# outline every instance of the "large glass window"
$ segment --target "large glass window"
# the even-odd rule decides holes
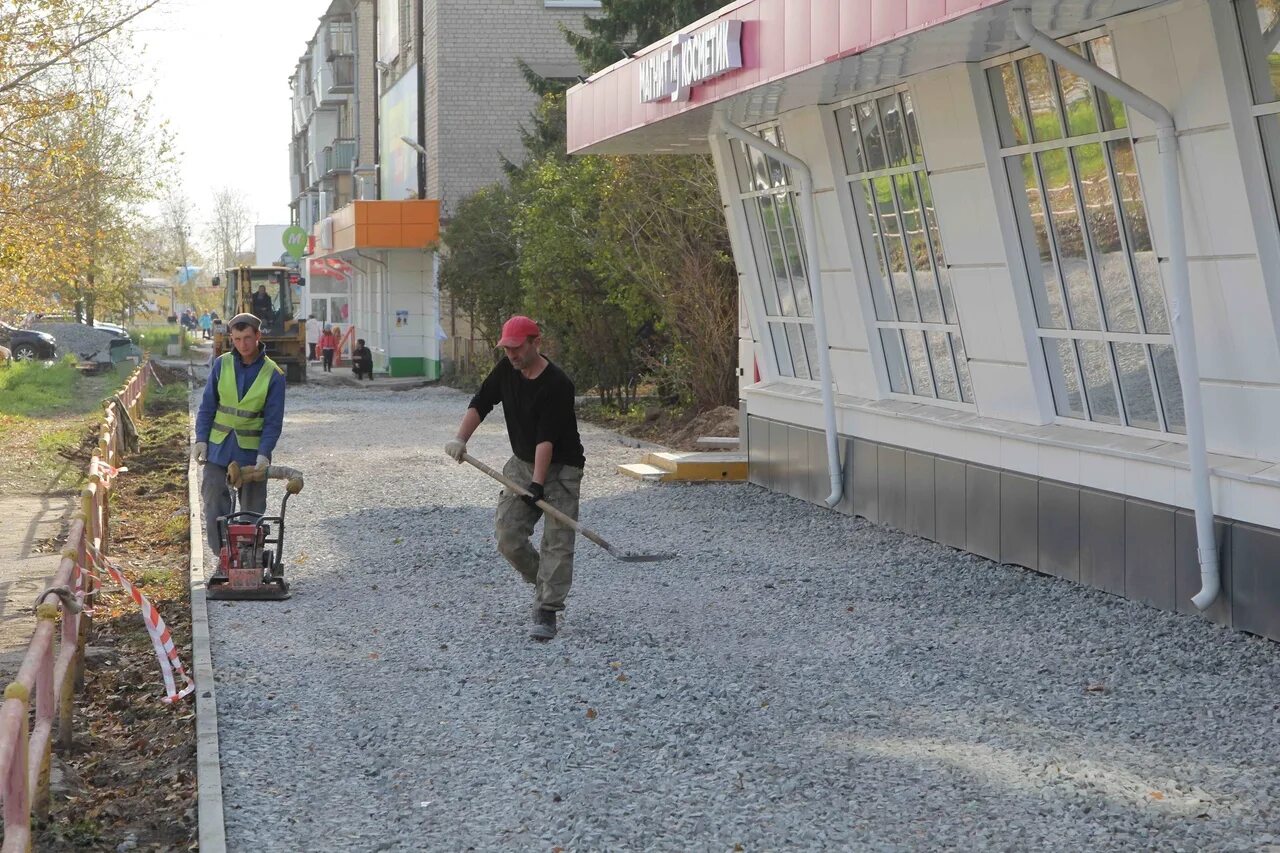
[[[1253,110],[1260,131],[1275,199],[1280,203],[1280,0],[1240,0],[1236,5],[1252,92]]]
[[[1004,159],[1018,216],[1041,341],[1059,416],[1121,426],[1182,433],[1185,429],[1179,382],[1157,259],[1153,247],[1124,105],[1066,69],[1034,53],[988,69]],[[1073,51],[1114,74],[1115,60],[1109,36],[1101,36],[1070,46]]]
[[[733,144],[734,163],[739,187],[739,200],[748,226],[766,317],[766,345],[772,346],[779,375],[809,380],[819,379],[819,360],[809,279],[796,200],[789,171],[781,162],[735,140]],[[762,139],[786,150],[780,129],[771,126],[758,132]]]
[[[841,108],[835,112],[844,156],[845,172],[865,247],[878,331],[882,345],[892,392],[966,403],[974,401],[971,382],[912,100],[908,91],[899,91]]]

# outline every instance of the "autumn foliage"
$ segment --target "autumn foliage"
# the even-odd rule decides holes
[[[91,317],[96,309],[117,310],[130,302],[140,277],[140,209],[160,188],[159,174],[170,157],[167,148],[149,128],[150,102],[130,91],[126,25],[159,0],[0,0],[0,317],[50,307],[56,301],[65,308],[78,307]]]

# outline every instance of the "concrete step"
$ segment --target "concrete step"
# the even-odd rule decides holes
[[[745,481],[747,477],[747,454],[717,451],[707,452],[648,452],[641,462],[664,471],[665,475],[661,479],[665,481]]]
[[[669,473],[663,469],[644,463],[620,464],[617,471],[625,476],[648,481],[662,481]]]
[[[738,450],[740,446],[739,436],[703,436],[697,438],[695,443],[698,447],[710,450]]]

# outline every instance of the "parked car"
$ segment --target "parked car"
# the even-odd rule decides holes
[[[0,322],[0,345],[9,349],[16,361],[51,360],[57,358],[57,343],[55,337],[47,333],[17,328]]]

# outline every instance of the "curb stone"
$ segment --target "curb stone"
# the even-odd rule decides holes
[[[192,517],[190,527],[190,594],[192,613],[192,664],[195,683],[198,827],[198,848],[205,853],[225,853],[226,847],[215,681],[211,659],[209,627],[204,582],[205,541],[196,463],[189,457],[188,464],[189,503]],[[194,443],[195,405],[192,397],[193,381],[188,373],[189,409],[189,438]]]

